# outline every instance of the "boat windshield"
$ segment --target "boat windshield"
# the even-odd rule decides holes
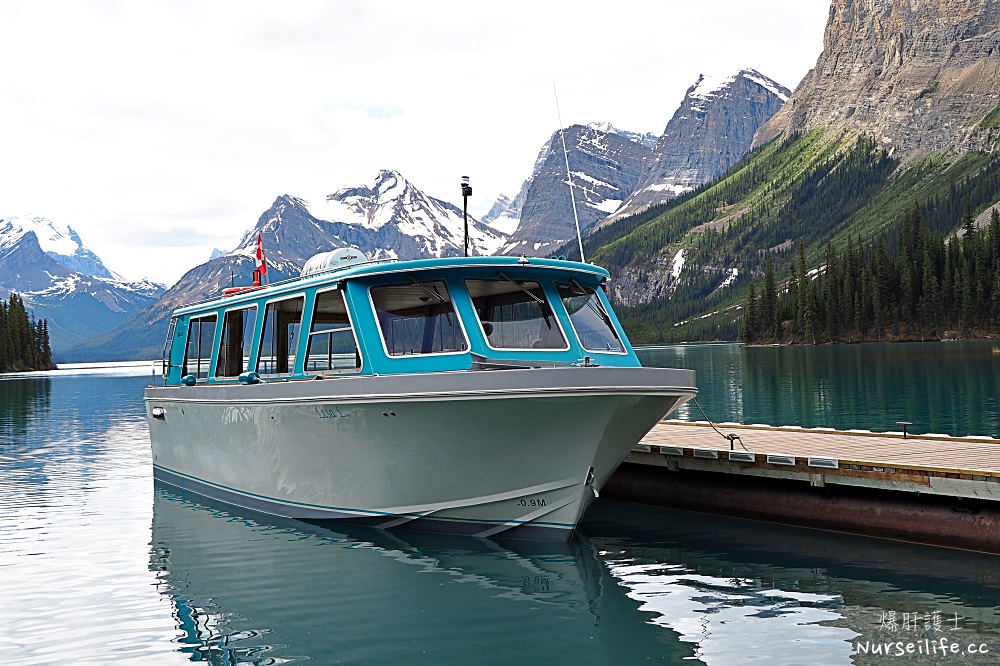
[[[518,282],[504,276],[497,280],[467,279],[465,283],[475,308],[486,339],[492,349],[567,349],[568,345],[540,283],[532,281]]]
[[[387,353],[391,356],[463,352],[469,347],[445,283],[439,280],[422,282],[412,278],[409,283],[374,286],[369,290]]]
[[[213,314],[208,316],[193,318],[189,321],[185,358],[182,371],[183,375],[192,375],[197,379],[206,379],[209,375],[211,368],[211,360],[217,320],[217,316]]]
[[[594,290],[584,287],[574,280],[571,284],[556,283],[559,294],[583,348],[589,351],[602,352],[625,353],[624,346],[607,312]]]

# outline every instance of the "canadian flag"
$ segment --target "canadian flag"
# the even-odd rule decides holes
[[[262,233],[259,232],[256,247],[256,267],[260,274],[262,276],[266,275],[267,271],[263,244]]]

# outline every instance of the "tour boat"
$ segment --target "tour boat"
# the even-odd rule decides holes
[[[216,297],[173,312],[164,351],[162,385],[145,389],[155,478],[181,489],[252,510],[309,521],[351,520],[377,526],[495,537],[568,540],[586,508],[623,459],[656,422],[697,394],[693,370],[642,367],[606,297],[607,271],[594,265],[557,258],[465,257],[402,261],[370,261],[356,250],[339,250],[312,258],[298,278],[261,286],[230,288]]]

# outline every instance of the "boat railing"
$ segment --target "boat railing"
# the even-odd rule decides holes
[[[248,285],[245,291],[234,293],[222,293],[209,296],[203,299],[186,304],[184,308],[206,304],[231,298],[236,295],[253,291],[260,291],[291,284],[318,276],[369,265],[396,263],[401,260],[394,258],[388,259],[378,259],[355,263],[350,265],[333,267],[312,273],[307,276],[295,276],[261,286]]]

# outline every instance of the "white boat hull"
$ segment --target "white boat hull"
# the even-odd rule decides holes
[[[507,536],[567,540],[587,506],[632,447],[658,420],[694,395],[694,376],[690,371],[647,368],[538,368],[526,370],[480,371],[274,383],[250,386],[148,388],[145,393],[156,477],[192,492],[258,511],[305,520],[351,519],[382,527],[401,527],[482,536]]]

